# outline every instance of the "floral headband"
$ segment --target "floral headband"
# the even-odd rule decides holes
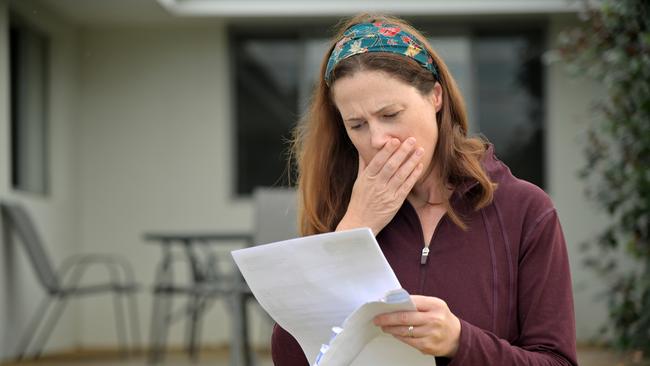
[[[425,47],[411,34],[401,29],[399,26],[380,22],[362,23],[353,26],[346,30],[343,36],[336,44],[328,61],[326,71],[324,77],[327,85],[330,85],[331,74],[336,65],[343,59],[356,55],[369,52],[386,52],[404,55],[416,61],[423,67],[430,71],[438,81],[439,79],[439,74],[431,56],[427,52]]]

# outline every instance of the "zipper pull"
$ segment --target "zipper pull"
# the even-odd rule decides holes
[[[426,264],[428,257],[429,253],[429,249],[428,247],[424,247],[422,251],[421,258],[421,264]]]

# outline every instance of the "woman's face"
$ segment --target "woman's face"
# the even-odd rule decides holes
[[[442,100],[442,88],[437,82],[430,95],[422,95],[417,89],[386,73],[379,71],[359,71],[352,75],[336,80],[332,86],[332,90],[334,102],[340,113],[349,138],[366,164],[370,162],[377,152],[392,138],[396,138],[403,142],[410,137],[416,138],[416,146],[424,148],[424,173],[429,171],[438,136],[436,113],[440,108]]]

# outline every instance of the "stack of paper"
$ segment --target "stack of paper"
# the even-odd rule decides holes
[[[416,310],[408,294],[403,290],[369,229],[357,229],[348,231],[316,235],[233,251],[233,256],[238,267],[259,303],[276,322],[296,338],[309,361],[318,366],[383,365],[406,364],[416,366],[435,365],[434,357],[423,355],[417,350],[384,333],[371,322],[377,314],[395,311]]]

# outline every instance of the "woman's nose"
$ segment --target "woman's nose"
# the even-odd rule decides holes
[[[370,124],[370,133],[371,145],[373,148],[378,150],[382,148],[385,144],[391,137],[387,130],[381,127],[383,126],[376,124]]]

